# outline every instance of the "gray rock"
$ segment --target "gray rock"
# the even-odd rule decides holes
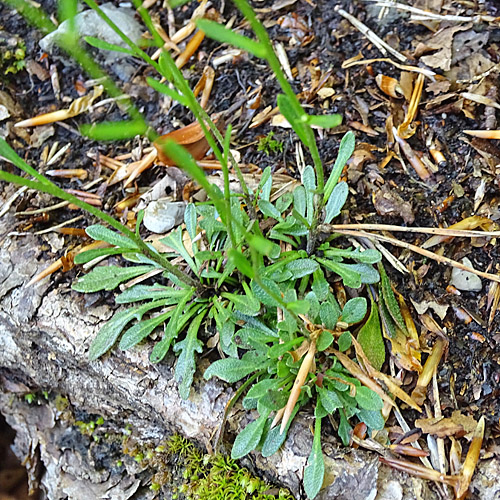
[[[457,268],[453,268],[451,277],[450,284],[454,286],[459,290],[466,291],[481,291],[482,287],[482,283],[480,278],[476,274],[462,270]],[[462,258],[462,263],[466,266],[471,268],[473,267],[471,261],[466,257]]]
[[[157,234],[162,234],[168,231],[178,225],[183,221],[186,204],[185,202],[173,202],[168,199],[162,199],[155,201],[153,201],[146,207],[143,222],[146,228]]]
[[[94,11],[89,9],[79,13],[75,18],[78,37],[82,39],[87,36],[91,36],[107,42],[113,44],[123,47],[128,47],[111,27]],[[101,6],[101,10],[115,23],[126,36],[136,43],[139,41],[144,30],[140,23],[134,19],[134,11],[127,8],[117,8],[109,2]],[[120,53],[116,52],[102,51],[104,57],[104,61],[117,76],[123,80],[129,80],[135,68],[130,63],[126,61],[127,57]],[[53,48],[61,43],[63,37],[69,33],[69,21],[65,21],[59,25],[58,29],[45,36],[39,43],[41,48],[46,52],[52,52]]]

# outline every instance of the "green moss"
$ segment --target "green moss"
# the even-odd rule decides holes
[[[23,40],[17,37],[12,37],[6,38],[0,33],[0,71],[5,75],[10,73],[15,74],[24,68],[26,64],[25,62],[26,46]]]
[[[282,152],[283,148],[283,143],[277,140],[273,139],[274,132],[269,132],[268,136],[263,137],[259,140],[258,147],[258,151],[264,151],[268,155],[279,152]]]
[[[257,500],[274,500],[278,499],[293,500],[294,498],[286,489],[273,487],[261,479],[254,476],[246,469],[241,467],[231,458],[219,454],[214,456],[204,454],[187,440],[178,435],[173,435],[167,443],[167,450],[171,453],[175,453],[185,470],[183,474],[185,482],[179,489],[179,493],[184,494],[187,499],[194,500],[250,499]]]

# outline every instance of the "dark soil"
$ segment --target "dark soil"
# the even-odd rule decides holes
[[[460,92],[468,91],[468,85],[452,82],[450,91],[458,94],[440,103],[433,103],[435,95],[425,90],[420,103],[417,133],[407,141],[413,149],[428,156],[431,139],[439,141],[447,162],[440,165],[431,183],[422,182],[406,161],[407,171],[395,158],[382,168],[381,162],[392,147],[385,132],[386,120],[391,113],[400,118],[403,111],[401,101],[387,97],[378,88],[374,77],[379,74],[399,78],[402,71],[383,61],[342,70],[342,62],[362,53],[364,59],[380,58],[380,52],[335,10],[341,6],[409,57],[409,65],[424,65],[414,53],[418,42],[431,33],[424,25],[410,23],[406,15],[379,22],[367,3],[323,0],[308,2],[299,0],[291,6],[274,11],[269,8],[273,2],[257,2],[263,19],[267,21],[271,38],[285,44],[290,65],[300,73],[293,83],[296,93],[307,92],[312,84],[308,66],[314,65],[322,72],[331,71],[328,83],[338,97],[328,106],[328,112],[339,113],[344,117],[343,126],[321,134],[320,152],[327,170],[331,169],[343,132],[352,129],[351,122],[364,122],[355,100],[360,99],[369,106],[368,123],[377,136],[355,129],[357,143],[375,146],[370,160],[361,165],[358,175],[349,166],[346,174],[356,194],[350,197],[342,221],[430,227],[447,227],[473,215],[481,215],[497,222],[500,217],[498,194],[500,176],[476,150],[464,141],[463,129],[484,129],[485,106],[468,102],[469,116],[456,105]],[[433,316],[449,340],[449,348],[438,374],[441,401],[445,415],[458,408],[462,413],[487,418],[489,440],[500,434],[500,314],[496,314],[489,324],[488,293],[491,283],[483,279],[483,291],[454,293],[449,287],[451,269],[419,255],[385,245],[412,273],[403,276],[388,264],[386,269],[395,286],[409,305],[424,343],[435,338],[422,324],[410,301],[435,300],[438,304],[450,306],[444,319]],[[295,148],[297,140],[291,129],[271,127],[269,122],[255,128],[249,128],[252,117],[267,106],[275,106],[278,87],[273,76],[260,60],[243,55],[235,61],[218,66],[208,112],[232,111],[225,117],[235,130],[233,147],[240,150],[242,163],[297,175]],[[66,121],[71,130],[55,123],[55,134],[37,148],[30,145],[30,133],[18,136],[12,126],[16,121],[68,106],[55,98],[50,78],[42,81],[25,70],[13,75],[6,75],[0,88],[17,102],[23,112],[15,120],[0,123],[0,131],[30,164],[46,170],[40,159],[42,149],[58,141],[60,146],[70,142],[72,147],[63,159],[64,168],[86,168],[91,180],[103,174],[86,154],[98,151],[110,157],[129,151],[139,144],[139,140],[113,144],[97,144],[75,133],[81,123],[120,119],[121,112],[115,105],[108,114],[104,107]],[[79,96],[74,86],[87,78],[77,66],[55,56],[43,58],[37,42],[41,36],[8,8],[0,3],[1,29],[26,40],[27,57],[46,69],[55,64],[58,71],[61,94],[68,103]],[[135,78],[121,84],[160,134],[193,121],[179,105],[166,114],[158,113],[158,96],[146,88],[144,67],[138,66]],[[445,256],[459,260],[467,255],[476,269],[498,274],[500,259],[498,247],[486,239],[472,241],[456,239],[439,247]],[[406,224],[396,206],[394,213],[382,215],[373,204],[373,195],[384,185],[410,205],[414,220]],[[288,43],[293,32],[275,23],[281,17],[294,14],[304,22],[313,38],[309,44],[290,47]],[[223,51],[217,43],[205,39],[201,48],[205,57],[193,58],[184,73],[194,86],[210,56]],[[474,31],[489,33],[488,45],[484,53],[494,64],[499,62],[498,42],[500,30],[485,22],[473,26]],[[283,142],[283,152],[271,155],[258,151],[256,146],[243,147],[272,131],[275,139]],[[18,211],[54,204],[48,198],[31,192],[15,203]],[[59,209],[45,222],[32,222],[29,231],[44,229],[76,215],[74,211]],[[137,179],[140,187],[150,186],[165,173],[162,167],[154,167]],[[254,112],[245,107],[247,93],[259,85],[263,87],[259,109]],[[104,193],[105,206],[108,210],[126,193],[116,184]],[[479,149],[486,150],[497,162],[500,157],[499,141],[477,142]],[[395,233],[396,238],[420,245],[427,239],[426,235]],[[308,103],[310,113],[322,113],[324,101],[314,95]],[[482,178],[486,181],[485,192],[478,210],[474,211],[475,196]],[[176,10],[177,28],[190,17],[193,7]],[[55,282],[70,282],[79,270],[75,269],[63,275],[56,275]],[[231,5],[225,5],[225,21],[237,14],[236,27],[241,19]],[[63,188],[79,188],[83,181],[68,180],[59,182]],[[498,15],[496,2],[486,2],[484,11],[493,16]],[[498,83],[498,72],[484,77],[490,88]],[[14,193],[16,187],[2,185],[4,200]],[[47,263],[60,256],[48,249],[45,256]],[[82,228],[93,222],[86,216],[75,224]],[[67,236],[66,244],[70,246],[78,241]],[[462,7],[459,15],[475,14]],[[160,12],[160,20],[166,20],[166,13]],[[31,222],[19,217],[19,223]]]

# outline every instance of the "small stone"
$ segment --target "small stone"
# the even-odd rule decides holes
[[[0,121],[2,121],[9,117],[10,115],[9,111],[8,110],[4,105],[0,105]]]
[[[476,274],[456,268],[453,268],[451,277],[450,284],[454,286],[458,289],[464,291],[482,291],[482,282],[480,278]],[[466,266],[471,268],[473,267],[471,261],[466,257],[462,258],[462,263]]]
[[[143,222],[146,228],[157,234],[162,234],[170,230],[174,227],[182,223],[186,206],[186,202],[173,202],[168,199],[161,199],[152,202],[146,207]]]

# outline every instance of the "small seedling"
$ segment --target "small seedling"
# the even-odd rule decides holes
[[[270,131],[268,135],[260,139],[258,145],[257,150],[265,152],[268,155],[274,154],[283,151],[283,143],[273,138],[275,133]]]

